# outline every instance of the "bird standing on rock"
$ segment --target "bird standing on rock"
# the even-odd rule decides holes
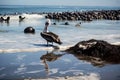
[[[51,42],[53,45],[53,41],[54,42],[58,44],[62,44],[61,40],[60,40],[59,36],[52,32],[50,32],[48,31],[48,27],[51,23],[50,19],[47,19],[46,23],[45,21],[45,27],[43,31],[43,32],[40,33],[40,35],[47,41],[47,45],[48,47],[48,43]]]

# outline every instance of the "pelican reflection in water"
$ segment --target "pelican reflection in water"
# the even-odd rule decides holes
[[[56,54],[52,52],[54,51],[50,52],[46,51],[48,52],[46,54],[41,56],[40,59],[41,60],[43,61],[47,75],[49,75],[49,64],[48,66],[47,62],[52,62],[59,59],[60,57],[64,55],[65,54]]]

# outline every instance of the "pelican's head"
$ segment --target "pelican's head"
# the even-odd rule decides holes
[[[47,19],[45,23],[45,27],[43,31],[44,32],[48,32],[48,27],[51,23],[50,19]]]
[[[45,23],[46,26],[49,26],[51,23],[50,19],[47,19]]]

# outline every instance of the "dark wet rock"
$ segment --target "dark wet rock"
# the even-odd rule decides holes
[[[28,27],[24,29],[24,33],[30,33],[34,34],[35,33],[35,29],[32,27]]]
[[[10,18],[9,16],[5,19],[4,20],[4,21],[9,22]]]
[[[26,17],[19,16],[19,22],[23,21],[25,18]]]
[[[69,25],[69,23],[67,22],[65,22],[64,25]]]
[[[56,25],[56,23],[53,23],[53,25]]]
[[[66,51],[73,54],[77,55],[81,55],[85,57],[87,56],[87,59],[89,57],[90,58],[91,57],[100,58],[101,60],[113,63],[120,63],[120,45],[113,45],[108,43],[108,42],[100,40],[91,39],[91,40],[86,41],[82,41],[76,44],[75,46],[71,47],[68,49]]]
[[[0,19],[0,22],[3,22],[4,20],[4,18],[2,16]]]

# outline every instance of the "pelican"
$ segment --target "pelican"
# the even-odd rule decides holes
[[[48,43],[51,42],[53,46],[53,42],[58,44],[62,44],[61,40],[60,40],[59,36],[52,32],[50,32],[48,31],[48,27],[50,24],[51,23],[49,19],[47,19],[47,21],[45,23],[45,27],[43,31],[43,32],[40,33],[40,35],[47,41],[47,45],[48,47]]]

